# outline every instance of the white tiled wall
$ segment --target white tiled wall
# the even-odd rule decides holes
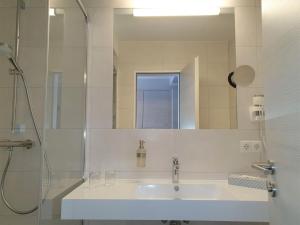
[[[31,96],[33,112],[37,120],[37,124],[40,129],[43,127],[43,116],[46,68],[47,26],[47,0],[31,0],[26,2],[26,10],[21,10],[21,37],[19,62],[24,72],[29,88],[29,95]],[[40,166],[41,150],[38,144],[32,149],[28,150],[16,149],[13,153],[13,159],[7,177],[5,188],[7,195],[7,199],[18,209],[28,209],[33,207],[38,204],[40,185]],[[19,80],[17,123],[26,125],[26,129],[25,133],[19,134],[11,134],[10,129],[12,94],[12,76],[9,75],[8,70],[11,67],[4,57],[0,57],[0,100],[1,104],[0,115],[0,139],[6,139],[10,138],[21,139],[32,139],[37,142],[25,97],[24,88]],[[16,1],[0,0],[0,41],[8,43],[14,47],[16,12]],[[19,216],[14,214],[6,208],[0,199],[0,224],[19,225],[19,224],[32,225],[37,224],[37,213],[25,216]],[[2,173],[8,154],[4,149],[0,149],[0,177]]]
[[[248,109],[253,95],[262,93],[262,87],[259,61],[260,51],[260,27],[260,1],[223,1],[224,6],[235,7],[236,22],[235,26],[236,38],[236,65],[248,64],[253,66],[256,71],[257,79],[249,88],[238,88],[238,130],[203,131],[199,130],[189,131],[188,139],[181,139],[181,135],[174,135],[174,131],[169,130],[164,131],[124,130],[110,130],[112,116],[111,112],[112,106],[112,75],[113,59],[112,34],[113,14],[112,7],[132,7],[132,1],[122,1],[99,2],[90,0],[86,2],[94,8],[88,9],[91,14],[90,29],[90,40],[94,40],[90,46],[90,62],[88,108],[88,159],[89,170],[108,168],[122,170],[137,170],[134,166],[134,159],[133,154],[137,146],[137,138],[151,138],[147,143],[151,151],[153,142],[157,142],[156,146],[165,146],[165,141],[171,145],[163,148],[148,159],[151,166],[152,160],[160,162],[161,157],[166,158],[157,165],[156,170],[167,170],[168,160],[179,149],[171,146],[176,140],[182,143],[181,154],[184,154],[184,149],[191,144],[193,153],[197,153],[204,143],[210,143],[206,147],[212,150],[212,155],[208,155],[207,151],[197,154],[197,158],[185,156],[182,163],[188,165],[193,158],[196,165],[186,170],[193,171],[197,164],[206,166],[198,168],[198,172],[222,172],[226,173],[238,170],[249,172],[251,162],[256,160],[257,155],[244,155],[239,153],[239,139],[258,139],[257,125],[250,123]],[[227,54],[218,54],[218,58],[214,58],[213,49],[219,52],[218,48],[213,44],[211,54],[207,54],[207,61],[219,59],[219,64]],[[231,152],[231,157],[222,162],[222,151]],[[122,80],[128,87],[133,84],[132,80]],[[224,146],[209,146],[211,142],[224,144]],[[217,166],[220,162],[220,167],[215,171],[208,164]],[[123,114],[130,115],[130,110],[122,110]],[[184,136],[186,131],[175,131]],[[168,63],[160,66],[167,69]],[[129,65],[134,62],[121,62]],[[152,138],[160,135],[165,138],[159,138]],[[250,29],[244,30],[245,24]],[[182,59],[177,66],[181,67]],[[150,171],[156,168],[149,166]],[[157,63],[163,64],[161,59]],[[236,162],[241,163],[237,167]]]
[[[98,1],[88,0],[89,5],[100,7],[91,9],[92,14],[90,32],[95,46],[95,40],[99,40],[98,44],[89,51],[91,60],[89,78],[88,127],[88,164],[87,171],[93,171],[109,169],[117,170],[120,177],[170,177],[170,160],[172,156],[178,155],[182,166],[183,176],[191,178],[222,178],[231,172],[252,172],[250,168],[251,162],[258,160],[258,154],[243,154],[239,152],[239,141],[245,139],[258,139],[258,133],[255,125],[249,122],[248,109],[253,94],[258,94],[262,92],[262,85],[259,77],[251,87],[238,90],[238,120],[239,130],[188,130],[184,131],[168,130],[134,130],[130,129],[112,130],[110,122],[112,118],[111,112],[112,106],[112,57],[113,47],[111,46],[112,34],[111,22],[113,13],[110,8],[100,8],[104,7],[132,7],[132,1]],[[226,6],[239,6],[236,19],[246,21],[248,26],[252,26],[250,34],[244,35],[244,23],[236,24],[236,33],[239,44],[236,49],[237,65],[248,64],[253,65],[257,72],[259,71],[259,53],[260,47],[259,38],[259,17],[257,17],[259,6],[258,1],[223,1]],[[139,139],[145,139],[147,151],[147,165],[145,169],[138,169],[135,165],[136,161],[135,153]],[[127,221],[109,222],[85,222],[89,224],[134,224],[134,221]],[[133,79],[123,79],[122,83],[127,86],[133,85]],[[123,115],[130,116],[130,110],[119,110]],[[198,224],[217,224],[228,225],[233,223],[203,223]],[[162,69],[169,69],[170,65],[163,64]],[[207,61],[217,54],[208,55]],[[175,65],[180,68],[183,64],[179,62]],[[255,40],[249,47],[247,42]],[[245,14],[239,13],[242,11],[250,11]],[[97,56],[96,51],[101,51]],[[100,42],[100,36],[104,39]],[[222,61],[222,55],[218,58]],[[134,69],[128,66],[128,70]],[[104,36],[96,33],[106,34]],[[124,95],[129,91],[124,91]],[[254,37],[250,39],[249,35]]]
[[[262,85],[259,78],[251,88],[239,90],[238,98],[239,116],[239,130],[184,131],[122,130],[111,130],[112,124],[112,75],[113,53],[113,15],[112,6],[119,7],[132,7],[132,1],[117,0],[111,1],[86,0],[90,7],[88,11],[90,16],[89,33],[89,66],[88,89],[88,146],[88,170],[94,170],[111,168],[123,171],[124,173],[132,171],[139,172],[135,166],[135,153],[138,139],[143,138],[147,141],[146,146],[148,150],[147,167],[142,175],[157,176],[158,173],[168,176],[170,157],[177,153],[180,158],[183,171],[188,175],[198,177],[204,174],[210,177],[237,171],[249,172],[250,163],[258,158],[257,154],[246,155],[239,153],[239,139],[257,139],[256,127],[249,123],[247,111],[252,94],[261,91]],[[23,49],[22,63],[31,89],[35,96],[40,96],[39,88],[43,89],[45,69],[43,65],[44,60],[39,61],[45,54],[46,21],[42,19],[47,15],[45,11],[46,1],[30,0],[31,7],[27,9],[22,30],[24,34],[21,45]],[[39,190],[37,182],[39,162],[35,153],[41,151],[37,149],[26,152],[16,152],[14,160],[21,163],[15,163],[9,176],[10,177],[8,190],[13,190],[14,196],[9,195],[15,205],[24,208],[35,204]],[[236,51],[238,64],[244,63],[254,65],[259,72],[260,41],[258,37],[260,26],[258,22],[257,17],[259,7],[256,7],[257,0],[228,0],[223,3],[228,6],[237,5],[236,15],[248,24],[250,34],[245,35],[244,24],[236,25],[237,39],[239,43]],[[11,77],[6,76],[8,64],[1,58],[0,75],[0,100],[2,104],[0,121],[1,135],[8,133],[10,110]],[[14,26],[8,25],[7,21],[14,25],[15,1],[7,0],[0,0],[0,26],[0,39],[12,43],[14,35]],[[14,216],[0,205],[0,222],[4,221],[8,224],[36,224],[36,215],[26,216]],[[43,104],[42,99],[33,100],[35,114],[39,117],[39,127],[41,127],[42,115],[39,115]],[[71,160],[69,155],[63,155],[61,159],[68,161],[67,166],[71,169],[78,166],[72,163],[77,161],[76,154]],[[56,1],[57,4],[73,6],[75,1]],[[68,139],[60,136],[63,140],[53,137],[59,143],[69,144]],[[71,118],[64,126],[69,127],[76,126],[74,120]],[[63,145],[67,148],[77,149],[79,143],[73,145]],[[228,225],[232,223],[202,223],[202,225],[213,225],[217,224]],[[0,155],[1,165],[6,156],[4,151]],[[70,79],[69,85],[76,85],[75,79]],[[120,221],[119,224],[136,223]],[[80,224],[76,222],[66,222],[66,224]],[[27,66],[34,61],[35,67]],[[258,35],[250,39],[248,35]],[[51,221],[51,225],[61,222]],[[99,224],[94,221],[89,224]],[[40,32],[32,32],[32,27],[36,31]],[[110,224],[115,222],[102,222]],[[32,129],[27,132],[33,133]]]
[[[113,8],[90,8],[89,11],[90,20],[89,25],[89,54],[88,59],[89,63],[88,72],[89,73],[88,82],[87,119],[87,125],[89,129],[100,128],[112,128],[112,105],[113,89],[112,91],[113,84],[112,80],[113,74]]]
[[[222,176],[227,173],[237,171],[249,172],[250,163],[258,158],[257,154],[244,155],[239,152],[239,139],[257,139],[256,127],[249,123],[247,110],[253,93],[257,94],[262,86],[258,79],[250,89],[241,90],[238,96],[239,100],[239,130],[213,130],[207,131],[203,130],[187,131],[155,130],[112,130],[112,79],[113,57],[113,7],[132,7],[133,0],[86,0],[90,17],[89,30],[89,66],[88,89],[88,103],[87,107],[88,115],[87,171],[107,169],[115,169],[121,171],[120,175],[129,176],[169,176],[170,157],[177,153],[180,158],[185,175],[197,177],[201,176],[212,177]],[[245,34],[244,23],[235,26],[238,32],[240,45],[236,52],[239,64],[251,64],[258,68],[257,62],[259,55],[258,47],[259,42],[257,37],[249,38],[249,33]],[[250,21],[257,21],[257,16],[252,12],[256,10],[258,0],[224,0],[224,6],[239,6],[241,11],[248,11],[245,15],[237,12],[238,17],[245,20],[250,28],[250,36],[257,35],[260,25]],[[135,167],[135,152],[139,138],[147,139],[146,147],[148,151],[147,166],[142,172]],[[143,223],[148,224],[160,224],[160,222],[135,221],[108,221],[98,222],[85,222],[89,224],[127,224]],[[201,225],[231,225],[234,223],[226,223],[202,222]],[[56,1],[59,4],[66,4],[72,7],[73,1]],[[258,40],[255,44],[247,46],[252,39]],[[168,69],[169,65],[165,64],[163,68]],[[129,80],[128,85],[133,84]]]
[[[255,4],[244,5],[240,5],[235,8],[235,25],[236,29],[235,33],[236,45],[236,64],[237,66],[246,64],[252,66],[255,71],[255,79],[253,83],[248,87],[238,87],[238,99],[237,103],[238,125],[240,129],[257,129],[257,124],[249,122],[249,114],[248,107],[251,103],[252,96],[255,94],[263,94],[263,87],[261,65],[261,49],[262,45],[261,38],[262,40],[261,21],[261,10],[260,1],[256,1]]]
[[[229,172],[249,172],[250,164],[258,158],[258,153],[247,154],[239,152],[239,140],[246,138],[252,140],[258,139],[257,132],[252,130],[246,130],[242,131],[234,130],[149,130],[127,129],[111,130],[113,129],[93,129],[90,134],[90,155],[90,170],[95,171],[103,171],[106,169],[117,170],[120,177],[129,176],[142,175],[150,177],[163,177],[170,178],[171,158],[178,155],[181,165],[182,176],[193,177],[217,178],[218,177],[225,178]],[[136,151],[140,138],[146,141],[145,147],[147,151],[146,167],[141,169],[136,167]]]
[[[276,173],[273,177],[280,191],[276,199],[270,199],[271,224],[275,225],[279,225],[283,224],[288,225],[299,224],[300,220],[299,213],[299,207],[300,197],[298,193],[300,186],[300,181],[299,177],[300,169],[300,94],[300,78],[299,74],[300,68],[299,64],[300,54],[299,34],[300,24],[300,19],[299,14],[300,2],[291,0],[281,1],[275,1],[268,0],[262,1],[263,11],[263,27],[264,31],[263,42],[263,66],[265,78],[266,106],[266,127],[268,150],[268,158],[276,162]]]

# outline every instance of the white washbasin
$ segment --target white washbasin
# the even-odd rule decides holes
[[[137,186],[137,197],[144,199],[196,199],[194,200],[201,199],[218,199],[222,195],[223,189],[214,184],[141,184]]]
[[[89,220],[188,220],[211,221],[232,221],[255,222],[268,222],[268,196],[266,191],[235,186],[228,185],[227,180],[212,180],[182,181],[179,185],[179,191],[174,191],[174,185],[168,180],[146,180],[125,182],[120,180],[111,186],[106,186],[102,184],[97,185],[91,188],[85,183],[63,198],[62,203],[62,211],[61,215],[62,219]]]

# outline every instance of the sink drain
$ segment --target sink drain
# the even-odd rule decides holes
[[[175,184],[174,189],[177,193],[178,192],[180,188],[178,187],[180,186],[176,185]]]

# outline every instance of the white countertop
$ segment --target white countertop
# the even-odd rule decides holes
[[[84,182],[83,179],[75,178],[72,179],[60,179],[59,182],[55,181],[56,180],[52,181],[52,185],[47,194],[42,205],[41,210],[41,217],[44,219],[49,219],[58,218],[60,217],[61,209],[61,201],[63,197],[72,191]]]
[[[62,219],[95,220],[188,220],[223,221],[235,221],[268,222],[268,195],[265,190],[261,190],[230,185],[228,185],[227,180],[182,180],[179,186],[179,192],[174,191],[174,185],[167,180],[117,180],[114,185],[107,186],[101,183],[95,184],[91,187],[86,182],[63,198],[62,203],[62,211],[61,215]]]

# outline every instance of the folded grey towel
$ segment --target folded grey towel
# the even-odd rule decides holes
[[[239,174],[230,174],[228,178],[228,183],[231,185],[243,186],[246,187],[260,189],[266,190],[266,178],[254,176]]]

